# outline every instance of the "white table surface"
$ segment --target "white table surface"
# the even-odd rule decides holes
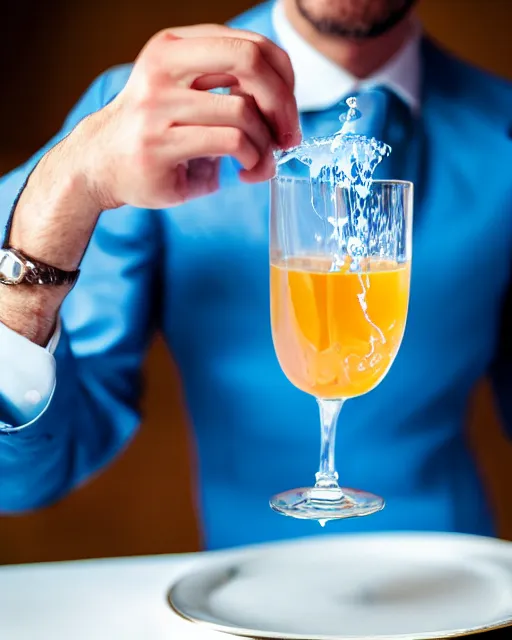
[[[170,610],[166,600],[166,594],[171,583],[184,571],[204,559],[205,554],[167,555],[146,557],[8,566],[0,567],[0,640],[222,640],[229,637],[182,620]],[[214,553],[217,558],[223,557],[221,553]]]

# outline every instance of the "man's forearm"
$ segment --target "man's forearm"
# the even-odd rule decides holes
[[[298,109],[294,95],[294,73],[288,56],[271,41],[257,35],[217,25],[200,25],[182,29],[161,31],[148,42],[137,59],[127,83],[115,98],[80,122],[77,127],[42,159],[32,174],[16,208],[9,239],[11,246],[40,261],[67,271],[77,268],[101,211],[127,205],[140,209],[162,209],[180,204],[196,195],[210,192],[214,186],[210,172],[198,183],[197,161],[205,158],[234,157],[243,168],[240,178],[249,183],[269,180],[275,172],[274,150],[291,148],[301,141]],[[64,286],[58,292],[55,287],[17,285],[10,287],[0,285],[0,321],[41,345],[48,339],[60,305],[68,292]],[[214,95],[205,90],[216,87],[219,77],[223,86],[238,86],[234,95]]]
[[[79,264],[100,212],[100,205],[81,165],[85,154],[80,154],[80,145],[87,146],[85,127],[83,122],[69,138],[64,139],[42,159],[31,176],[16,206],[8,241],[9,245],[40,261],[65,270],[75,270]],[[15,286],[0,286],[0,322],[39,345],[45,345],[52,333],[60,305],[69,291],[68,286],[32,285],[23,284]]]

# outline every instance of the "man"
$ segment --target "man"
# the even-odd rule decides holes
[[[3,180],[0,187],[0,214],[4,223],[14,210],[4,243],[42,262],[46,280],[60,283],[0,285],[0,395],[4,437],[0,439],[0,507],[5,513],[31,509],[54,501],[108,462],[127,444],[137,428],[140,368],[153,329],[161,328],[179,366],[199,450],[200,496],[208,548],[321,533],[319,525],[281,517],[270,511],[267,499],[278,490],[309,484],[316,465],[318,432],[315,402],[288,383],[276,360],[269,328],[268,277],[268,179],[273,171],[271,151],[299,141],[289,62],[277,47],[247,32],[262,33],[287,51],[295,71],[295,93],[304,137],[331,133],[339,128],[340,102],[350,95],[378,85],[390,97],[382,137],[393,146],[391,177],[412,179],[416,183],[415,246],[409,320],[401,351],[384,382],[374,392],[348,403],[341,415],[338,462],[342,483],[386,496],[387,509],[371,517],[328,524],[326,533],[391,529],[441,530],[493,534],[493,524],[463,429],[466,404],[474,383],[490,372],[509,420],[508,352],[498,338],[512,252],[510,211],[511,85],[454,59],[421,35],[412,12],[413,0],[280,0],[258,7],[232,22],[237,31],[211,25],[161,33],[148,43],[134,66],[112,69],[97,80],[71,114],[62,132],[35,158]],[[239,184],[175,208],[171,206],[216,188],[218,163],[193,158],[234,155],[243,167]],[[233,86],[232,96],[199,92],[217,86]],[[76,287],[70,290],[86,246]]]

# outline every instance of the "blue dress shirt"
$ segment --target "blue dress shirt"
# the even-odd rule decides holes
[[[340,419],[337,459],[342,484],[380,493],[388,500],[386,510],[374,516],[329,524],[324,532],[316,523],[282,518],[269,510],[268,497],[281,490],[312,483],[320,444],[316,402],[289,383],[278,365],[272,343],[269,320],[268,250],[268,185],[234,185],[208,197],[171,210],[151,211],[128,208],[103,213],[83,262],[81,279],[62,307],[61,333],[43,350],[0,325],[0,510],[7,513],[31,509],[53,502],[107,463],[130,441],[139,423],[141,365],[154,330],[161,329],[179,367],[199,453],[200,497],[206,541],[209,548],[314,534],[379,530],[436,530],[493,534],[494,528],[482,485],[463,430],[468,397],[479,377],[491,374],[508,425],[512,425],[510,351],[500,333],[508,290],[512,252],[512,195],[511,160],[512,88],[509,83],[462,63],[424,39],[421,43],[421,110],[412,118],[400,151],[400,177],[413,179],[416,185],[414,252],[409,319],[402,348],[386,379],[374,392],[346,403]],[[5,223],[17,194],[40,157],[87,115],[113,99],[128,80],[130,66],[112,69],[97,79],[71,113],[62,130],[38,155],[0,181],[0,222]],[[339,109],[303,109],[302,124],[305,137],[337,129]],[[233,24],[275,37],[271,19],[272,6],[266,3],[242,16]]]

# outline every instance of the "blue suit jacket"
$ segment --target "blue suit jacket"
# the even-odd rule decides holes
[[[57,386],[47,410],[23,431],[0,438],[0,509],[13,512],[50,503],[109,461],[131,439],[139,423],[140,366],[154,329],[161,329],[179,366],[199,452],[200,496],[206,540],[209,548],[274,539],[324,533],[317,524],[282,518],[269,510],[268,497],[279,490],[310,484],[317,465],[319,430],[316,403],[289,383],[276,362],[269,324],[268,252],[268,185],[228,187],[217,194],[171,210],[155,211],[128,209],[103,213],[84,260],[82,277],[62,308],[64,331],[57,350]],[[510,349],[499,339],[512,255],[512,140],[512,85],[454,59],[426,40],[423,45],[422,112],[409,141],[404,177],[413,177],[417,186],[410,313],[403,346],[387,378],[374,392],[345,404],[339,428],[338,466],[343,484],[377,492],[387,498],[387,509],[372,517],[328,524],[327,532],[408,529],[493,533],[493,526],[478,474],[463,431],[469,392],[480,377],[490,372],[511,425]],[[39,157],[86,115],[101,108],[119,92],[129,76],[130,66],[109,70],[94,83],[70,115],[62,131],[32,160],[2,180],[0,187],[0,220],[6,221],[14,198]],[[302,122],[305,136],[336,129],[337,112],[304,113]],[[269,5],[263,5],[236,20],[236,24],[272,36]]]

